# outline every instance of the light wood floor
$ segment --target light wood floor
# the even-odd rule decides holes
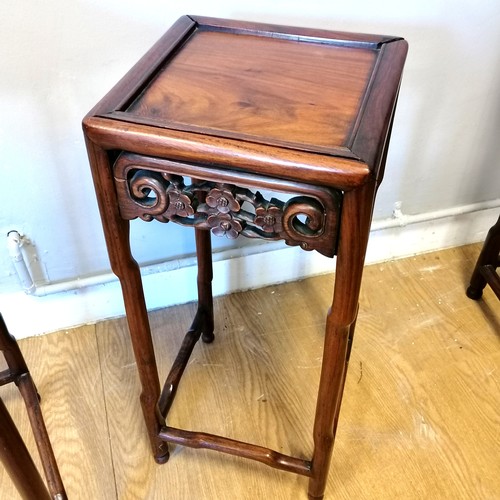
[[[489,289],[478,303],[465,298],[464,289],[481,246],[474,245],[366,267],[358,322],[326,497],[340,499],[500,499],[500,304]],[[19,342],[43,397],[42,408],[70,499],[306,499],[307,479],[253,462],[208,451],[176,448],[167,464],[158,467],[151,457],[138,401],[139,383],[123,318]],[[308,456],[312,449],[311,431],[322,348],[323,321],[331,296],[332,275],[216,298],[217,336],[214,344],[196,346],[168,421],[174,426],[217,433],[269,446],[287,453]],[[162,380],[166,374],[194,311],[193,303],[150,314]],[[0,392],[30,447],[34,448],[25,412],[14,386],[2,387]],[[18,498],[5,474],[0,470],[0,499]]]

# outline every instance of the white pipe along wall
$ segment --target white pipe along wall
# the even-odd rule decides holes
[[[13,230],[8,232],[7,237],[7,244],[8,252],[20,283],[24,291],[28,294],[34,293],[36,288],[29,271],[21,249],[22,245],[22,238],[18,231]]]
[[[188,0],[176,3],[154,0],[138,2],[107,0],[105,9],[97,2],[54,2],[0,2],[0,59],[2,63],[0,102],[0,149],[2,180],[0,187],[0,236],[16,230],[9,245],[0,244],[0,310],[8,323],[15,324],[15,336],[27,336],[96,321],[123,314],[122,294],[110,268],[81,128],[82,118],[182,14],[191,13],[216,17],[325,29],[404,36],[409,45],[384,179],[378,193],[367,257],[369,263],[481,240],[498,216],[500,142],[497,137],[500,124],[500,2],[496,0],[473,1],[451,0],[326,2],[322,0],[295,2],[254,0],[207,2]],[[131,243],[135,259],[142,264],[149,308],[156,308],[196,299],[193,233],[179,226],[132,221]],[[219,294],[301,278],[333,269],[334,260],[280,245],[214,238],[215,268],[214,290]],[[165,287],[164,279],[175,279],[175,287]]]

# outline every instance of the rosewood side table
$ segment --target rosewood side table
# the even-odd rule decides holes
[[[323,498],[356,319],[363,265],[376,190],[382,178],[401,76],[408,44],[399,37],[354,34],[187,16],[181,18],[84,119],[84,132],[111,264],[121,283],[130,334],[142,386],[141,403],[155,458],[159,464],[168,461],[168,443],[216,450],[260,461],[271,466],[310,477],[309,498]],[[193,347],[200,337],[207,343],[215,339],[211,284],[212,274],[210,233],[231,238],[242,236],[284,241],[337,259],[333,302],[327,316],[323,360],[314,427],[314,451],[311,460],[287,456],[273,450],[219,436],[173,428],[165,421]],[[172,222],[195,228],[198,267],[198,309],[171,370],[161,390],[139,269],[130,252],[129,221],[138,217],[146,221]],[[263,196],[257,189],[275,192],[277,197]]]

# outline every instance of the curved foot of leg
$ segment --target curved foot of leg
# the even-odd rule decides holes
[[[170,455],[167,443],[163,442],[161,443],[160,443],[154,457],[155,462],[158,464],[165,464],[169,459]]]
[[[205,343],[211,343],[213,342],[215,337],[213,332],[205,333],[204,331],[202,334],[202,341]]]
[[[469,286],[466,291],[466,293],[467,297],[474,300],[478,300],[482,297],[483,291],[482,289],[475,288],[471,286]]]

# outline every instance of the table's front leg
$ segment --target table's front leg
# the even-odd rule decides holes
[[[309,498],[314,499],[323,498],[329,469],[345,380],[348,360],[356,322],[362,273],[367,245],[376,186],[375,182],[371,182],[356,190],[348,192],[344,195],[335,279],[334,295],[333,302],[327,317],[322,367],[314,427],[314,449],[309,487]]]
[[[135,358],[142,388],[140,399],[147,429],[153,450],[155,459],[159,464],[167,461],[169,457],[167,444],[158,438],[160,426],[157,416],[157,404],[160,393],[160,386],[150,328],[139,267],[131,253],[129,237],[129,221],[125,220],[120,216],[110,161],[107,152],[89,141],[87,146],[108,252],[112,269],[119,279],[122,289],[127,320]]]

